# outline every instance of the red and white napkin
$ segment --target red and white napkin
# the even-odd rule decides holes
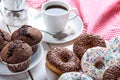
[[[104,38],[105,40],[109,40],[113,38],[113,37],[120,36],[120,0],[66,0],[70,5],[77,8],[79,12],[79,15],[83,21],[84,25],[84,32],[82,33],[92,33],[97,34]],[[42,3],[46,1],[42,0],[28,0],[28,5],[29,5],[36,8],[40,8]],[[38,4],[35,3],[40,3]]]

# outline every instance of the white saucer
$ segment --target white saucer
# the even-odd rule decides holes
[[[43,48],[41,44],[39,44],[37,52],[33,54],[30,62],[29,68],[24,71],[20,72],[16,72],[14,73],[9,70],[5,64],[1,63],[0,64],[0,75],[13,75],[22,73],[27,71],[31,69],[37,65],[39,63],[43,56],[44,52],[43,53]]]
[[[65,43],[75,39],[76,38],[82,33],[84,26],[83,28],[83,23],[80,17],[78,15],[78,17],[68,22],[66,26],[68,26],[72,28],[73,29],[74,29],[75,34],[67,36],[66,38],[62,39],[58,40],[60,39],[53,38],[53,36],[49,35],[51,34],[43,33],[43,39],[42,40],[49,43],[60,44],[61,43]],[[42,14],[40,11],[38,15],[37,15],[32,19],[28,22],[28,24],[40,30],[46,30],[46,27],[43,20]],[[73,14],[69,15],[71,16],[75,15]]]

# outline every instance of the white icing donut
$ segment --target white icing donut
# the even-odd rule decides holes
[[[58,80],[94,80],[92,78],[86,75],[81,72],[68,72],[63,74],[62,74]]]
[[[113,53],[112,57],[114,57],[114,59],[111,59],[106,65],[105,69],[107,69],[111,66],[113,65],[117,65],[118,62],[119,64],[120,58],[120,54],[118,53]],[[117,56],[118,56],[118,57],[117,58]]]
[[[108,45],[108,49],[110,49],[114,52],[120,52],[120,36],[118,36],[110,40]]]
[[[101,80],[106,66],[110,66],[112,64],[107,64],[109,63],[114,59],[120,59],[120,54],[118,53],[113,53],[112,50],[107,50],[106,48],[100,47],[95,47],[88,49],[83,56],[82,59],[81,65],[83,72],[95,79],[99,80],[100,78]],[[95,65],[98,63],[98,67],[100,65],[99,62],[103,63],[102,64],[101,68],[99,68]]]

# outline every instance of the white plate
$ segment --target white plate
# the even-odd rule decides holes
[[[84,26],[83,28],[83,23],[80,17],[78,15],[78,17],[68,22],[66,26],[68,26],[72,28],[74,30],[75,34],[67,36],[66,38],[62,39],[58,40],[60,39],[52,38],[54,37],[46,33],[43,33],[43,39],[42,40],[49,43],[60,44],[61,43],[65,43],[75,39],[76,38],[82,33]],[[43,20],[42,13],[41,12],[32,19],[30,21],[28,24],[40,30],[46,30],[46,27]],[[69,15],[71,16],[75,15],[73,14]]]
[[[31,69],[37,65],[39,63],[43,56],[44,52],[43,53],[43,48],[41,44],[39,44],[37,52],[33,54],[33,55],[30,62],[29,68],[24,71],[18,72],[16,72],[14,73],[9,70],[5,64],[1,63],[0,64],[0,75],[13,75],[22,73],[27,71]]]

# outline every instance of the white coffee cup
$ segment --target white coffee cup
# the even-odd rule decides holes
[[[52,1],[48,1],[43,4],[42,7],[43,16],[44,22],[48,31],[50,32],[57,33],[62,32],[66,26],[66,25],[68,21],[73,19],[77,17],[77,13],[78,13],[76,8],[71,8],[69,4],[67,2],[58,0],[50,0]],[[75,11],[75,15],[71,16],[69,16],[70,14],[73,10]]]

